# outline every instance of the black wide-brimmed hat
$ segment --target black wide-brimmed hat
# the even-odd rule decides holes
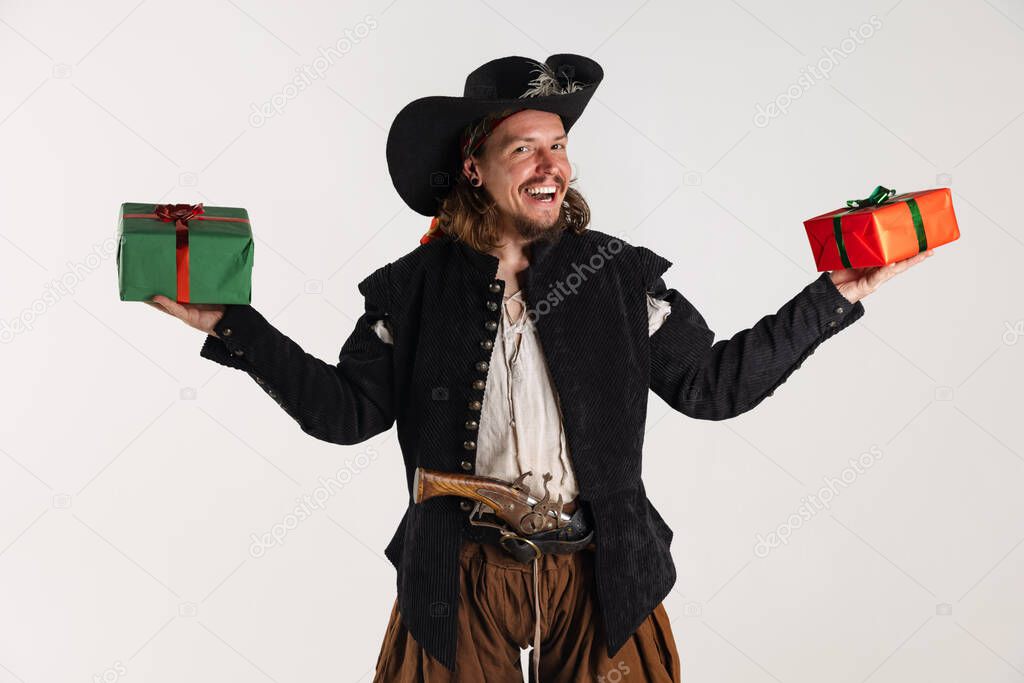
[[[442,200],[454,186],[462,167],[462,132],[488,114],[508,109],[547,111],[560,115],[566,133],[579,118],[603,78],[603,71],[598,63],[586,57],[573,54],[557,54],[551,56],[542,64],[521,56],[504,57],[487,62],[468,75],[462,97],[432,96],[416,99],[404,107],[394,119],[389,132],[386,149],[387,162],[394,186],[404,201],[415,211],[426,216],[435,216]]]

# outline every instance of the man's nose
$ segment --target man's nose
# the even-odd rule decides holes
[[[538,158],[537,167],[541,173],[549,174],[553,174],[557,173],[558,167],[555,155],[549,150],[541,150],[540,154]]]

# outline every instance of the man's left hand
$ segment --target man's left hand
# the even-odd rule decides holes
[[[934,250],[927,250],[907,259],[899,261],[883,266],[863,268],[853,268],[831,271],[830,275],[833,282],[842,295],[852,304],[872,293],[883,283],[895,275],[902,272],[933,255]]]

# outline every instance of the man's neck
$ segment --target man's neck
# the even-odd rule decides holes
[[[519,290],[521,285],[517,274],[527,268],[530,264],[531,244],[519,235],[512,229],[505,229],[499,241],[500,245],[487,252],[499,259],[499,263],[496,277],[506,282],[506,295],[510,295]]]
[[[510,230],[505,230],[499,240],[500,245],[487,252],[496,257],[502,265],[513,267],[518,271],[528,266],[531,249],[530,243]]]

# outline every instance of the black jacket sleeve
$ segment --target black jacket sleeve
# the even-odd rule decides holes
[[[729,339],[714,341],[715,335],[696,308],[678,290],[667,288],[660,275],[671,263],[641,247],[647,254],[642,260],[648,271],[646,282],[649,294],[671,303],[671,311],[664,323],[650,338],[651,364],[651,389],[677,411],[696,419],[719,420],[735,417],[751,409],[773,393],[821,343],[859,319],[865,313],[861,301],[851,304],[839,291],[832,281],[829,272],[824,272],[774,313],[763,317],[752,327],[739,332]]]
[[[307,353],[295,342],[278,330],[250,305],[229,305],[214,329],[217,336],[208,335],[200,352],[201,356],[223,365],[244,371],[297,422],[303,431],[321,440],[344,445],[360,443],[391,428],[395,421],[392,346],[383,342],[371,329],[375,321],[388,318],[390,305],[389,266],[384,266],[361,282],[358,287],[364,295],[365,309],[340,351],[338,364],[331,365]]]

